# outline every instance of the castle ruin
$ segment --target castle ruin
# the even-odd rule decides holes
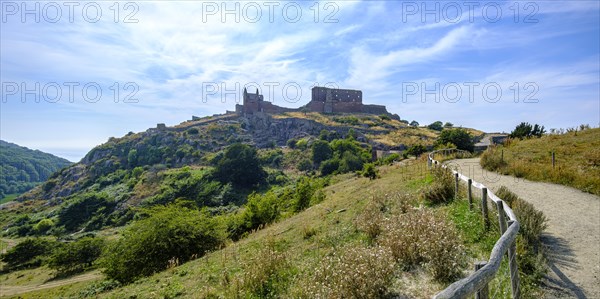
[[[303,107],[296,109],[281,107],[264,100],[263,95],[258,94],[258,88],[254,94],[250,93],[244,88],[242,105],[236,105],[236,112],[242,114],[253,114],[258,112],[271,113],[278,113],[298,111],[304,111],[326,113],[357,113],[384,114],[392,116],[383,105],[366,105],[362,103],[362,91],[358,90],[342,89],[337,89],[322,87],[312,87],[311,101]]]

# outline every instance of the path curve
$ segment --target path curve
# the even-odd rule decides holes
[[[600,197],[582,192],[576,189],[556,184],[530,181],[483,170],[480,165],[478,158],[453,160],[446,163],[465,175],[495,191],[502,185],[507,187],[518,196],[531,203],[545,214],[548,219],[548,227],[541,238],[548,252],[548,258],[549,272],[544,282],[545,298],[600,298]]]
[[[99,272],[95,271],[90,273],[86,273],[78,275],[63,279],[47,282],[40,285],[28,285],[16,286],[2,285],[0,282],[0,297],[13,296],[29,292],[43,290],[71,284],[79,282],[94,280],[102,278],[102,276]]]

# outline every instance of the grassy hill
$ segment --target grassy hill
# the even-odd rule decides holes
[[[489,149],[482,155],[481,163],[486,169],[525,178],[530,180],[551,182],[573,187],[592,194],[600,195],[600,128],[569,132],[562,134],[556,134],[546,135],[540,138],[534,138],[522,140],[511,139],[506,145]],[[555,155],[555,167],[552,166],[552,155],[553,151]]]
[[[486,259],[498,235],[496,230],[484,231],[479,212],[470,212],[464,199],[445,205],[428,206],[418,195],[431,186],[434,179],[427,170],[425,161],[412,161],[379,168],[381,179],[371,180],[351,174],[339,175],[332,178],[331,185],[324,189],[327,198],[297,215],[290,216],[253,232],[239,241],[226,243],[224,248],[211,252],[200,258],[183,264],[175,262],[166,270],[123,287],[101,279],[85,282],[76,282],[58,287],[19,294],[20,298],[72,297],[77,298],[97,297],[102,298],[307,298],[323,297],[340,298],[390,297],[429,298],[449,283],[445,274],[457,272],[459,277],[471,271],[468,264],[476,260]],[[508,274],[504,264],[500,275],[490,286],[500,294],[509,295]],[[5,275],[1,279],[13,282],[16,278]],[[425,252],[445,252],[441,255],[429,255]]]
[[[0,140],[0,201],[7,196],[11,199],[14,199],[16,195],[27,191],[45,181],[55,172],[72,164],[68,160],[37,150],[32,150],[15,144]]]
[[[314,284],[325,279],[331,288],[352,292],[356,283],[341,277],[329,281],[327,273],[315,274],[309,270],[340,267],[339,274],[359,266],[365,269],[360,297],[372,297],[387,293],[431,294],[443,284],[462,273],[461,255],[434,253],[445,248],[481,247],[480,241],[462,244],[446,208],[436,209],[422,208],[425,201],[417,199],[420,188],[431,183],[423,161],[408,167],[387,166],[407,159],[407,155],[392,155],[372,162],[372,151],[402,150],[420,144],[422,150],[432,145],[440,132],[424,128],[406,126],[404,122],[381,116],[362,114],[325,115],[313,113],[293,113],[277,115],[259,114],[247,117],[229,114],[186,121],[174,127],[157,126],[146,131],[115,138],[91,150],[81,161],[54,174],[44,183],[0,211],[0,227],[9,247],[2,257],[6,274],[1,280],[27,284],[21,277],[32,271],[55,276],[62,286],[32,293],[42,297],[87,295],[120,286],[110,279],[92,285],[84,282],[97,276],[74,276],[76,284],[58,278],[100,269],[110,278],[127,285],[118,292],[134,292],[146,297],[156,295],[144,290],[129,291],[132,286],[145,283],[151,274],[206,259],[216,259],[234,248],[243,248],[242,252],[233,251],[233,264],[220,259],[221,268],[210,267],[201,270],[211,275],[177,273],[186,281],[162,290],[161,297],[172,297],[196,283],[207,283],[212,287],[199,292],[208,296],[281,297],[352,296],[348,293],[328,294]],[[420,243],[423,249],[404,256],[402,248],[385,240],[400,240],[401,244]],[[403,239],[405,230],[426,231],[426,238]],[[478,248],[468,252],[472,257],[486,251]],[[406,280],[418,286],[396,286]],[[435,281],[432,287],[421,287],[424,281]],[[366,278],[378,277],[379,282],[368,284]],[[338,263],[338,259],[355,261],[350,264]],[[146,288],[156,288],[152,282]]]

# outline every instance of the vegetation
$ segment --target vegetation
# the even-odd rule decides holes
[[[250,187],[263,181],[266,176],[266,174],[262,167],[258,158],[256,149],[246,145],[237,143],[230,146],[226,149],[223,156],[216,161],[215,176],[217,178],[222,182],[229,183],[243,187]]]
[[[522,140],[510,139],[505,145],[490,148],[482,154],[480,162],[485,169],[537,181],[551,182],[573,187],[600,196],[600,128],[580,130],[557,135],[546,135],[541,137]],[[555,153],[555,166],[552,165],[552,153]]]
[[[440,121],[435,121],[426,127],[432,130],[438,131],[442,131],[443,129],[443,123]]]
[[[70,274],[83,271],[92,267],[93,262],[97,260],[100,256],[104,247],[104,239],[88,236],[87,236],[79,239],[73,242],[66,243],[62,243],[56,246],[48,261],[48,266],[62,274]]]
[[[20,242],[14,247],[10,249],[4,254],[2,254],[2,261],[5,263],[8,270],[12,270],[26,268],[37,267],[41,265],[46,257],[51,253],[55,245],[52,241],[46,239],[36,238],[29,238]]]
[[[33,150],[0,140],[0,200],[10,194],[16,194],[25,192],[45,181],[56,171],[61,169],[71,164],[68,160],[37,150]]]
[[[123,233],[123,237],[115,242],[109,245],[102,259],[102,264],[104,268],[104,272],[108,278],[124,283],[130,282],[142,276],[147,276],[165,269],[171,264],[177,265],[204,254],[208,251],[216,249],[224,243],[224,229],[219,227],[216,221],[204,212],[190,209],[180,205],[171,205],[164,207],[156,207],[144,212],[149,215],[131,224]]]
[[[468,151],[473,152],[474,148],[474,144],[472,136],[464,129],[460,128],[455,128],[453,129],[444,129],[440,134],[435,144],[437,146],[449,144],[456,146],[459,149]]]
[[[545,132],[544,126],[539,126],[541,125],[536,124],[532,126],[532,125],[526,122],[523,122],[516,126],[516,128],[509,134],[510,138],[516,138],[521,139],[535,137],[540,138]]]

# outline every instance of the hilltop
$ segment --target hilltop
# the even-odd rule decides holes
[[[0,140],[0,200],[9,195],[13,197],[18,194],[25,192],[45,181],[56,171],[73,164],[70,161],[38,150],[34,150],[4,141]]]

